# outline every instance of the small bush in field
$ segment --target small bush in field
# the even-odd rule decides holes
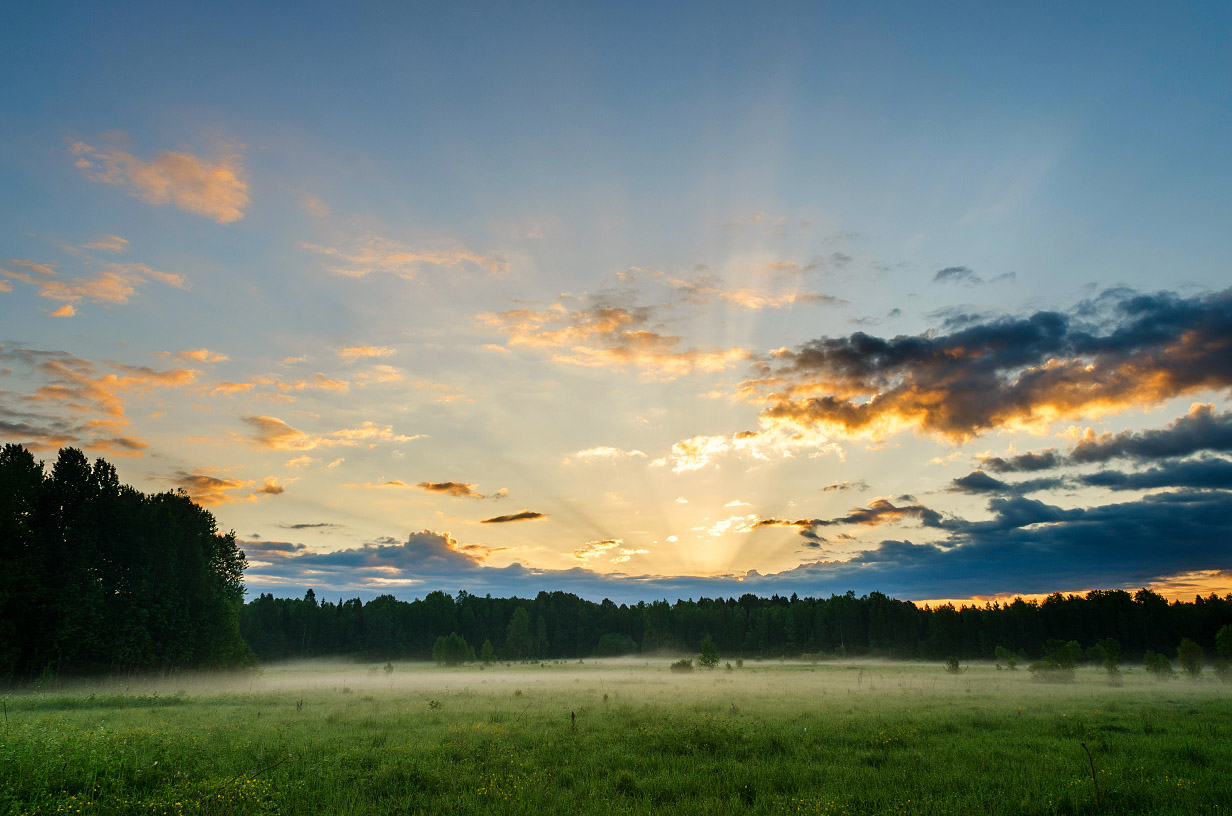
[[[694,668],[692,660],[688,658],[683,658],[675,662],[670,665],[670,671],[677,673],[688,673],[693,672]]]

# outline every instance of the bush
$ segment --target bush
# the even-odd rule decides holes
[[[1016,654],[1005,647],[999,645],[994,649],[994,654],[997,661],[1006,663],[1007,668],[1011,670],[1017,670],[1017,666],[1018,658]]]
[[[677,673],[690,673],[694,671],[694,668],[692,660],[688,658],[683,658],[675,662],[670,665],[670,671]]]
[[[719,659],[717,648],[709,634],[706,634],[700,645],[700,654],[698,658],[698,663],[702,668],[713,669],[718,665]]]
[[[1178,647],[1177,658],[1183,668],[1193,679],[1197,679],[1201,672],[1204,659],[1204,653],[1201,646],[1189,638],[1184,638]]]
[[[1166,656],[1147,650],[1144,655],[1143,662],[1145,670],[1159,680],[1167,679],[1175,674],[1172,664]]]
[[[958,674],[962,671],[957,657],[952,656],[946,659],[944,667],[946,672],[953,674]]]

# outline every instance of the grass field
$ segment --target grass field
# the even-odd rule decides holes
[[[1080,670],[1074,684],[1035,684],[1027,674],[977,664],[954,676],[931,664],[802,664],[748,661],[742,668],[672,674],[667,660],[591,661],[446,670],[424,665],[294,664],[238,676],[124,683],[9,696],[0,755],[0,813],[234,814],[553,813],[1027,814],[1084,813],[1202,814],[1232,811],[1232,688],[1209,677],[1156,682],[1137,669],[1123,672],[1123,686],[1109,686],[1098,669]],[[1099,788],[1096,792],[1083,742],[1089,750]]]

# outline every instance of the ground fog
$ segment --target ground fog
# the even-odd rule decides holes
[[[737,813],[1221,813],[1228,807],[1232,761],[1232,688],[1210,676],[1157,681],[1141,670],[1125,669],[1113,678],[1094,668],[1080,669],[1072,682],[1038,682],[1028,673],[978,663],[951,673],[932,663],[748,661],[685,673],[672,672],[670,659],[629,658],[448,668],[419,663],[295,662],[240,674],[120,680],[7,695],[4,739],[0,747],[0,813]]]

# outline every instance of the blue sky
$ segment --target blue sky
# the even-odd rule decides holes
[[[0,436],[51,457],[64,444],[116,461],[123,478],[146,490],[187,489],[248,543],[251,590],[298,594],[308,585],[367,595],[465,589],[506,594],[575,587],[588,597],[879,590],[918,600],[1150,585],[1175,594],[1230,589],[1226,529],[1188,525],[1227,498],[1220,438],[1229,406],[1224,323],[1230,251],[1230,12],[1218,4],[774,6],[370,6],[344,13],[324,5],[127,5],[121,9],[47,3],[8,10],[0,39],[0,262]],[[1090,440],[1156,432],[1201,437],[1180,453],[1084,459],[1075,452]],[[989,463],[1049,450],[1048,469],[996,472]]]

